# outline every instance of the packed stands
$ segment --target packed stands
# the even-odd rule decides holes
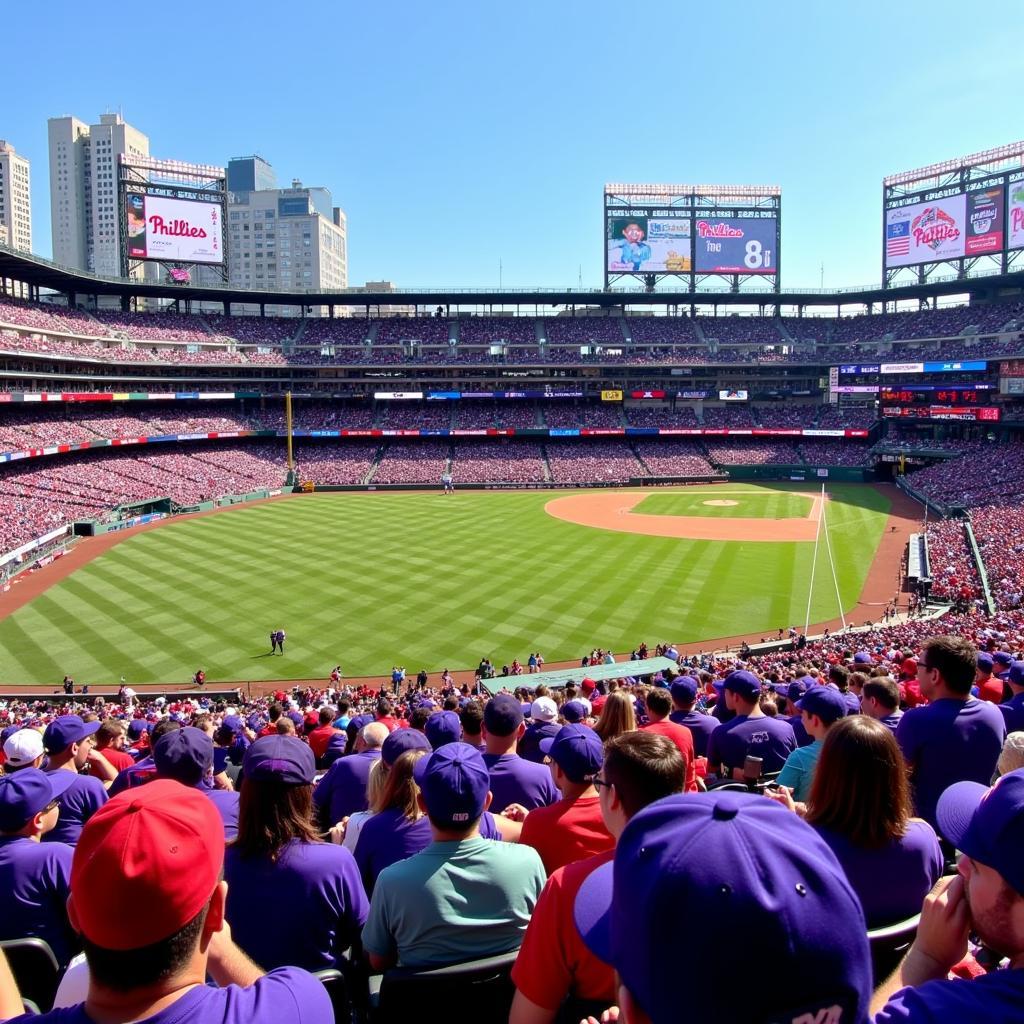
[[[497,482],[521,484],[541,483],[545,481],[545,463],[540,443],[511,440],[474,442],[456,441],[452,447],[451,470],[455,484]]]
[[[420,440],[402,444],[392,443],[387,446],[370,480],[374,484],[422,484],[437,485],[448,464],[450,446],[447,441]]]
[[[630,445],[624,441],[606,441],[575,444],[547,442],[545,446],[552,480],[559,484],[585,483],[594,481],[623,482],[643,475],[643,468],[637,459]]]
[[[691,476],[712,476],[717,472],[708,460],[704,446],[696,441],[671,440],[642,440],[634,441],[632,446],[637,456],[649,475],[658,477]]]

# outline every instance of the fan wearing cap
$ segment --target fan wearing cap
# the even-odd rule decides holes
[[[1010,667],[1006,676],[1005,683],[1012,695],[1006,702],[999,705],[1000,711],[1004,718],[1007,734],[1024,730],[1024,661],[1015,661]]]
[[[691,734],[695,757],[705,757],[710,736],[720,723],[708,714],[696,710],[696,704],[701,685],[691,676],[682,676],[675,679],[670,686],[670,693],[673,709],[668,717],[671,722],[687,728]]]
[[[164,735],[181,729],[181,722],[175,718],[168,716],[156,722],[149,737],[149,754],[138,761],[131,767],[119,772],[109,791],[111,798],[127,789],[136,788],[153,780],[156,776],[156,771],[153,754],[154,747]]]
[[[672,699],[669,690],[658,687],[650,690],[645,699],[648,715],[648,723],[641,727],[641,731],[646,731],[665,736],[678,748],[686,766],[686,780],[684,791],[694,793],[697,789],[694,764],[695,757],[693,736],[688,728],[669,721],[672,704]]]
[[[13,773],[0,776],[0,941],[37,936],[48,943],[61,966],[65,966],[80,944],[67,922],[66,902],[69,894],[73,847],[58,842],[41,843],[40,839],[55,827],[59,812],[59,798],[75,778],[68,772],[47,774],[34,767],[26,767]]]
[[[813,741],[809,746],[799,747],[790,753],[777,779],[777,784],[791,790],[793,800],[799,803],[808,799],[825,735],[834,723],[847,715],[846,702],[841,692],[833,687],[813,686],[795,704],[800,710],[804,726]]]
[[[801,712],[797,703],[810,686],[817,685],[817,680],[810,676],[803,676],[786,684],[778,684],[775,688],[777,694],[783,698],[784,702],[783,712],[793,729],[798,747],[809,746],[813,741],[813,737],[808,734],[804,726]]]
[[[207,733],[195,727],[185,727],[168,733],[159,739],[154,747],[153,756],[157,778],[171,779],[184,785],[197,789],[212,801],[222,821],[225,841],[231,841],[237,836],[239,815],[239,794],[233,790],[216,789],[211,786],[213,769],[214,749],[213,741]]]
[[[435,750],[449,742],[461,742],[463,731],[463,725],[459,714],[454,711],[438,711],[429,715],[425,723],[424,732],[431,746]]]
[[[26,768],[41,768],[45,757],[42,735],[36,729],[25,727],[12,727],[16,730],[6,739],[3,745],[4,756],[3,769],[5,774],[11,774]]]
[[[936,826],[935,809],[940,793],[958,781],[990,782],[1005,738],[1005,722],[997,706],[978,700],[970,695],[975,676],[976,652],[972,644],[958,637],[940,636],[926,640],[916,669],[921,693],[931,703],[905,711],[895,735],[910,769],[916,815]]]
[[[518,948],[547,876],[535,851],[526,846],[491,842],[481,836],[480,824],[490,802],[489,774],[480,752],[466,744],[453,742],[418,760],[413,771],[419,790],[417,799],[429,823],[431,842],[422,851],[381,871],[371,901],[370,913],[361,938],[372,968],[381,971],[397,964],[410,967],[440,966],[498,954]]]
[[[332,738],[339,731],[335,724],[336,715],[334,709],[328,706],[320,707],[317,717],[317,725],[309,733],[307,739],[316,759],[318,768],[326,767],[325,760],[326,752]]]
[[[353,813],[367,810],[367,785],[371,769],[381,755],[381,747],[389,734],[385,724],[372,722],[372,718],[357,730],[354,752],[335,761],[316,786],[313,797],[321,826],[325,829],[332,827]]]
[[[729,710],[736,712],[736,717],[718,727],[711,735],[708,746],[708,772],[741,778],[746,757],[750,756],[762,758],[762,772],[767,774],[780,771],[787,757],[797,746],[795,735],[791,725],[783,719],[766,716],[759,706],[761,687],[759,679],[749,671],[742,670],[731,673],[721,685],[723,700]]]
[[[517,990],[509,1020],[510,1024],[551,1024],[567,996],[610,1005],[615,1002],[613,970],[584,947],[572,916],[578,890],[593,871],[612,860],[612,850],[558,868],[550,876],[533,915],[511,975]],[[666,737],[634,730],[614,737],[606,742],[603,768],[595,780],[599,787],[601,812],[606,828],[617,840],[629,819],[646,806],[664,797],[681,792],[685,782],[685,763],[677,748]]]
[[[495,813],[501,813],[511,804],[517,804],[528,810],[553,804],[561,798],[546,766],[525,760],[516,753],[517,744],[527,730],[520,702],[510,694],[502,693],[490,699],[484,709],[482,733],[486,748],[483,758],[490,774],[491,805]]]
[[[1003,679],[994,675],[994,661],[992,655],[980,650],[977,654],[977,664],[975,682],[979,699],[998,704],[1002,702],[1004,694]]]
[[[768,801],[747,793],[716,792],[667,797],[639,811],[624,828],[612,863],[595,870],[582,885],[575,903],[575,920],[584,942],[593,954],[616,968],[619,1019],[631,1024],[675,1024],[682,1019],[711,1024],[819,1024],[859,1024],[866,1019],[871,990],[871,964],[863,913],[828,846],[800,819]],[[653,969],[678,942],[679,920],[700,922],[702,942],[715,951],[735,945],[737,935],[753,937],[771,956],[772,968],[748,984],[738,977],[735,957],[673,956],[670,968]]]
[[[89,762],[94,743],[93,736],[100,726],[99,720],[86,723],[77,715],[58,716],[48,725],[43,735],[44,748],[49,756],[47,772],[66,771],[73,776],[71,785],[64,788],[60,796],[60,816],[55,827],[45,835],[44,841],[63,842],[73,845],[77,842],[84,823],[108,801],[107,790],[99,779],[79,774]]]
[[[540,741],[553,738],[559,730],[558,719],[558,706],[552,698],[546,695],[540,695],[532,702],[529,716],[530,720],[524,733],[519,742],[518,749],[519,756],[526,760],[540,764],[544,762],[545,755],[540,749]]]
[[[109,1024],[145,1020],[201,1021],[205,1024],[276,1024],[282,1021],[333,1024],[333,1013],[328,995],[318,980],[296,967],[264,974],[233,942],[224,911],[227,886],[221,879],[224,845],[209,840],[222,828],[214,807],[201,793],[168,780],[158,780],[113,798],[86,823],[72,862],[68,919],[83,941],[89,976],[86,1002],[30,1018],[40,1024],[89,1024],[98,1020]],[[13,983],[0,952],[0,1005],[9,1006]],[[220,987],[206,985],[207,975]]]
[[[541,749],[549,758],[552,777],[563,798],[559,802],[518,815],[523,822],[520,842],[535,847],[549,873],[568,863],[609,850],[614,846],[614,840],[604,824],[598,793],[593,781],[603,764],[602,740],[592,729],[584,725],[570,724],[562,727],[555,738],[541,741]],[[512,814],[515,809],[510,807],[506,813]]]
[[[960,782],[946,790],[937,801],[937,815],[940,831],[961,853],[956,877],[942,880],[925,900],[915,940],[896,973],[876,991],[872,1006],[879,1024],[901,1021],[945,1024],[980,1021],[1019,1021],[1024,1000],[1024,833],[1024,770],[1016,770],[1000,778],[992,788],[972,782]],[[966,955],[969,935],[975,934],[984,946],[1009,959],[1008,967],[965,981],[946,981],[950,969]]]
[[[290,965],[316,970],[339,966],[343,952],[357,940],[369,906],[354,858],[348,849],[322,840],[314,822],[312,796],[315,762],[311,748],[293,736],[259,738],[247,751],[243,766],[246,780],[241,793],[238,839],[228,847],[225,859],[225,878],[228,883],[227,914],[236,943],[253,959],[266,968]],[[274,896],[273,927],[267,927],[267,895]]]
[[[380,798],[369,808],[375,813],[363,824],[354,852],[367,893],[372,893],[379,875],[389,865],[418,853],[431,842],[430,826],[417,799],[418,793],[412,770],[417,760],[432,749],[425,735],[413,729],[399,729],[389,735],[381,747],[381,763],[386,776]],[[486,813],[481,824],[481,833],[487,839],[501,839],[502,835],[493,816]],[[518,828],[511,821],[508,826],[518,834]]]

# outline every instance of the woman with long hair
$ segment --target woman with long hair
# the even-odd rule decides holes
[[[637,730],[636,716],[633,696],[621,690],[615,690],[607,695],[599,718],[594,728],[604,743],[616,736]]]
[[[224,873],[228,886],[226,916],[237,944],[266,970],[289,965],[313,971],[340,965],[343,953],[358,938],[368,913],[368,902],[354,858],[347,849],[323,841],[316,828],[312,798],[315,761],[310,746],[293,736],[272,735],[256,740],[247,750],[243,761],[244,783],[241,790],[237,839],[226,848]]]
[[[843,717],[828,729],[820,752],[804,818],[821,834],[836,856],[861,901],[869,928],[882,927],[908,918],[919,912],[924,898],[942,874],[943,858],[935,832],[927,822],[913,817],[906,764],[891,730],[865,714]],[[772,798],[798,809],[786,790]]]

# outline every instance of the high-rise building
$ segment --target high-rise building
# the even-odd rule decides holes
[[[63,265],[108,276],[121,276],[121,261],[118,200],[118,163],[122,154],[130,159],[149,156],[149,138],[125,121],[120,114],[102,114],[98,124],[89,125],[71,116],[50,119],[48,123],[53,260]],[[143,277],[143,268],[139,268],[132,276]]]
[[[0,241],[12,248],[30,252],[32,246],[30,196],[30,162],[25,158],[18,155],[12,145],[0,138]]]
[[[229,161],[227,169],[227,190],[234,192],[266,191],[277,188],[276,174],[269,163],[257,155],[233,158]]]
[[[317,288],[335,290],[347,287],[347,247],[345,214],[332,204],[331,192],[323,187],[305,187],[299,180],[293,180],[291,187],[247,190],[232,186],[232,171],[236,185],[245,181],[273,180],[273,170],[258,157],[230,161],[228,172],[229,205],[228,212],[229,243],[227,247],[230,283],[236,287],[268,290]],[[297,307],[283,307],[279,310],[267,308],[266,312],[286,314],[299,312]],[[314,307],[313,312],[321,312],[321,307]]]

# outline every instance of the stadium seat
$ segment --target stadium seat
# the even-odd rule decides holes
[[[515,991],[511,979],[511,971],[518,954],[518,949],[499,955],[439,968],[421,969],[397,967],[370,979],[370,1018],[373,1024],[398,1024],[422,1016],[425,1007],[444,1007],[445,1024],[486,1024],[507,1021]]]
[[[920,919],[919,914],[910,918],[885,927],[869,930],[868,935],[872,959],[874,982],[876,987],[888,977],[900,962],[914,939]]]
[[[6,955],[23,1000],[31,1002],[45,1012],[51,1009],[61,974],[61,968],[49,944],[40,938],[29,937],[20,939],[0,941],[0,947]]]
[[[351,1024],[353,1017],[353,1002],[350,997],[349,984],[344,974],[340,970],[328,968],[315,972],[315,976],[321,981],[328,993],[333,1008],[335,1024]]]

